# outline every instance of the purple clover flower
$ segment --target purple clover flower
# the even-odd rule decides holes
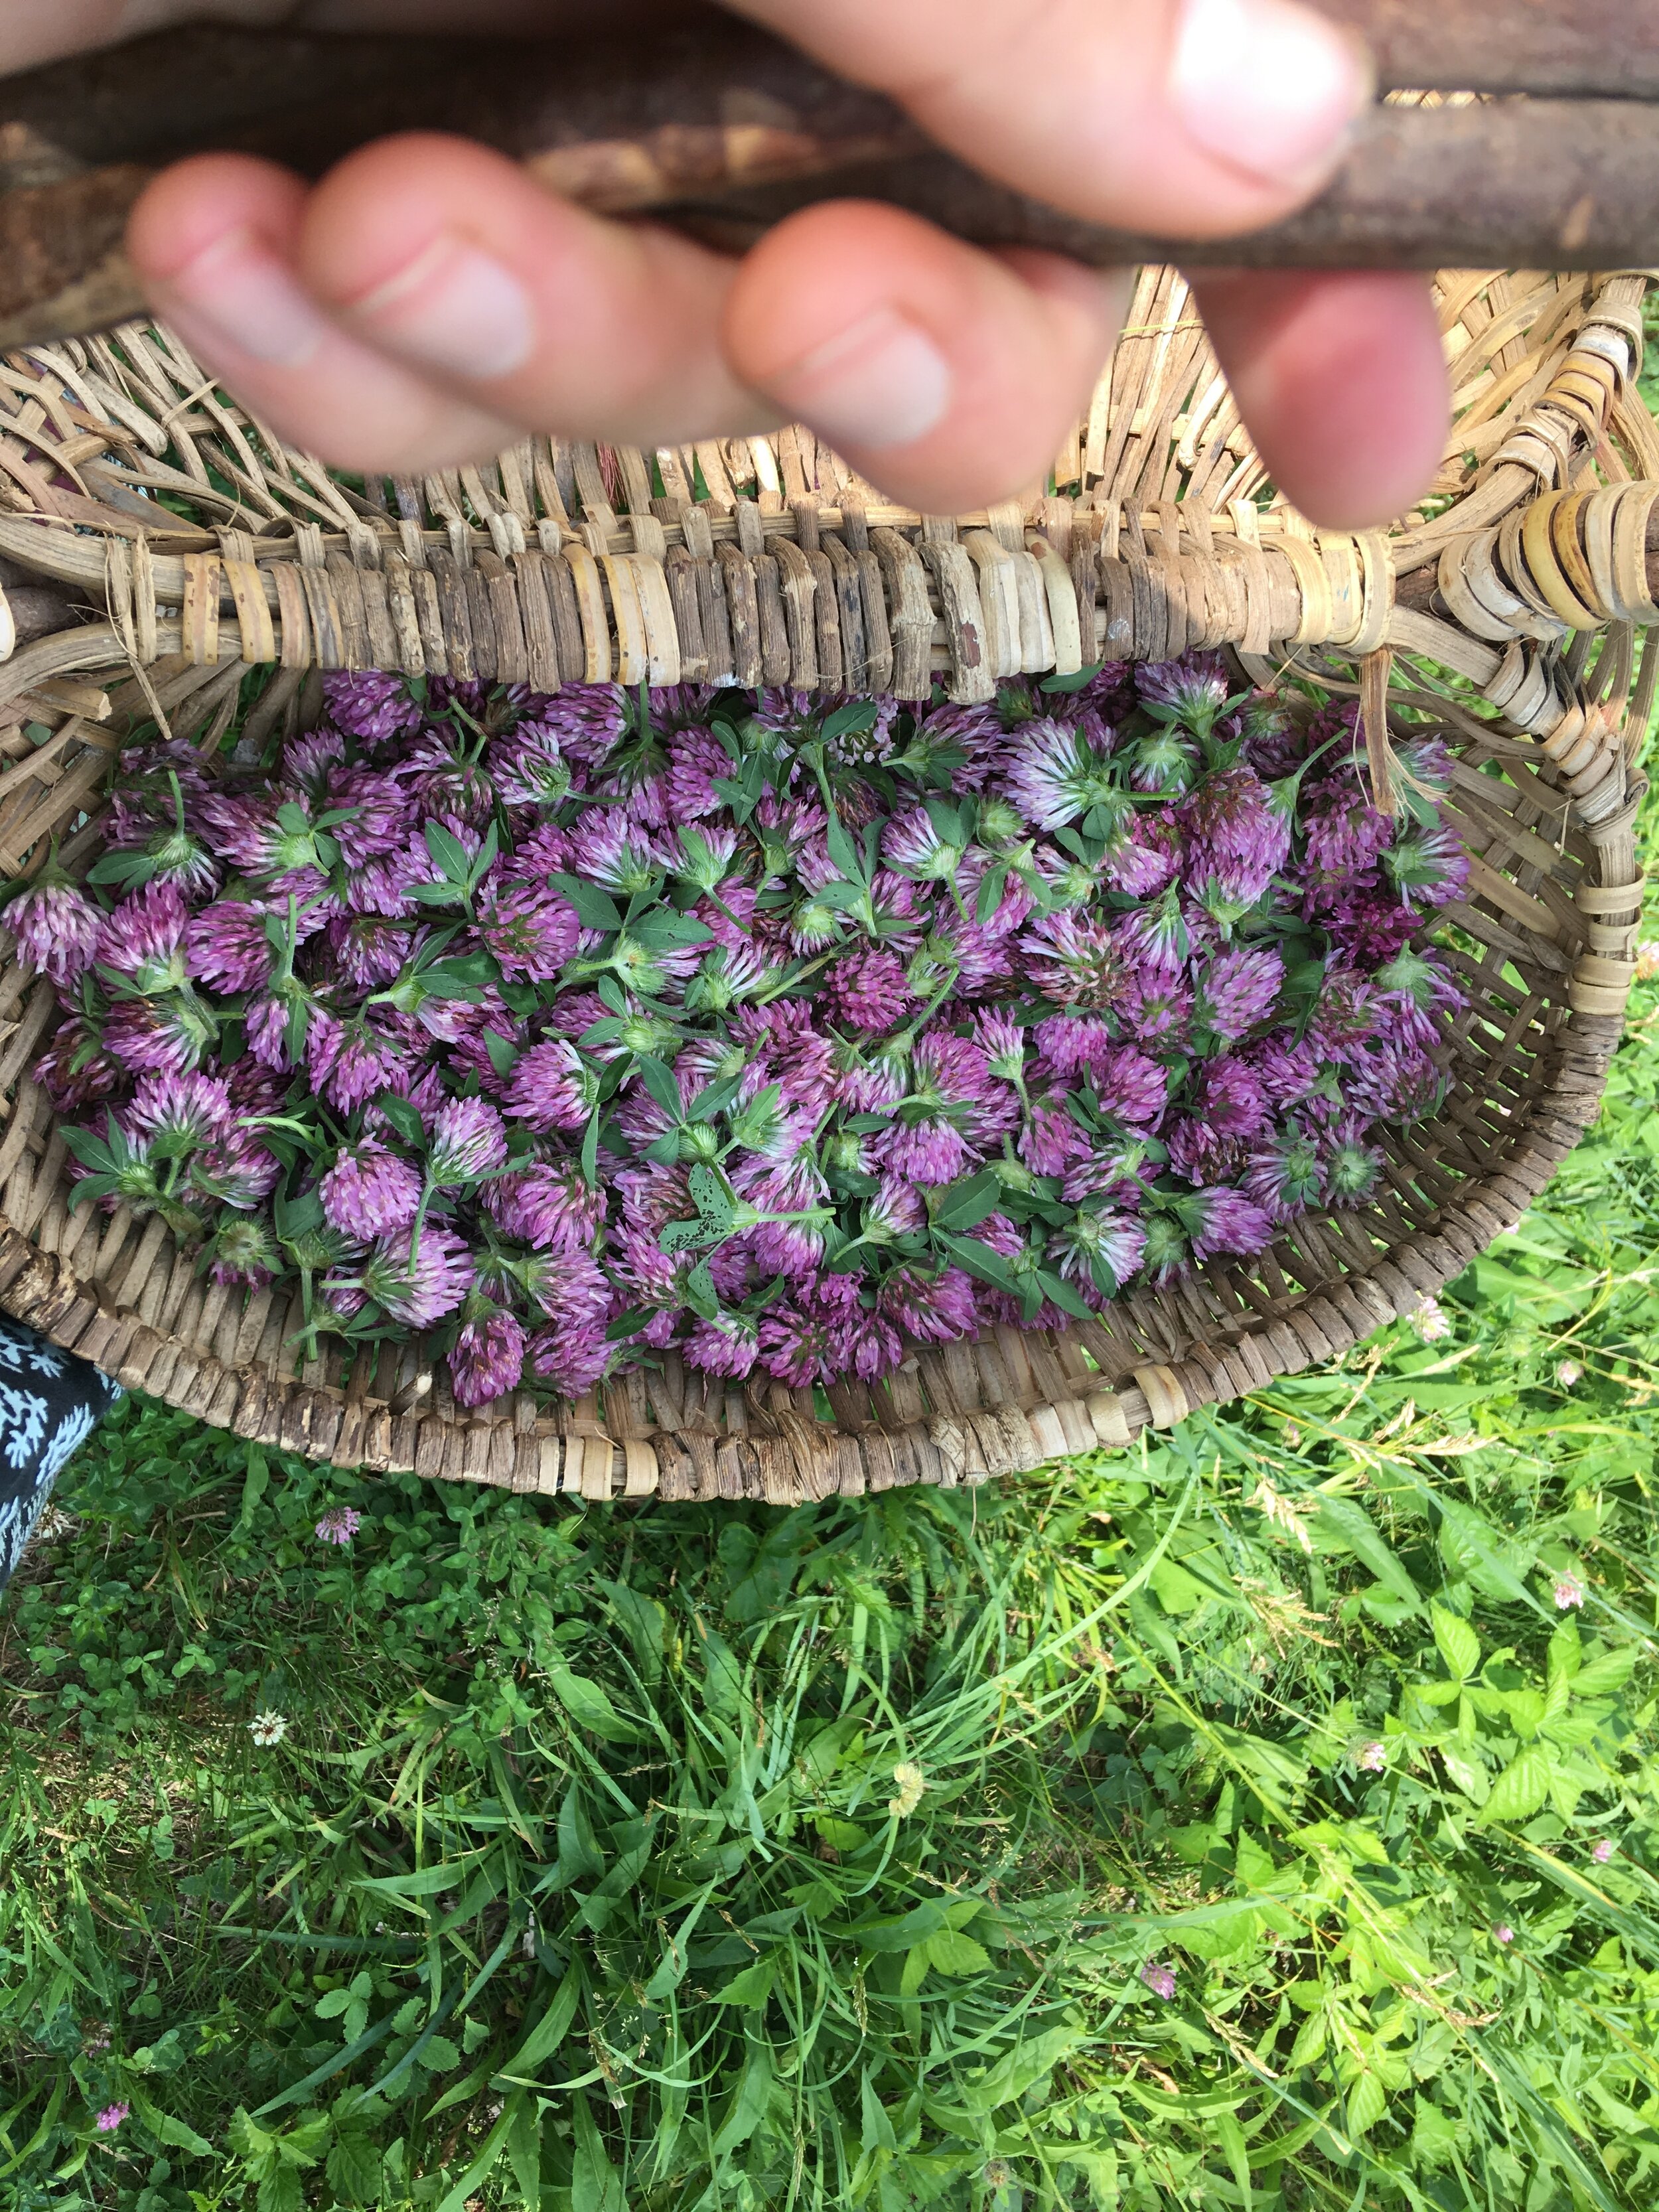
[[[19,954],[30,966],[61,988],[73,984],[92,967],[100,934],[103,915],[76,885],[64,882],[48,882],[18,893],[6,906],[3,917],[16,942]]]
[[[447,1102],[434,1116],[427,1173],[434,1188],[457,1187],[477,1182],[507,1164],[507,1152],[506,1132],[498,1109],[483,1098],[463,1098]]]
[[[314,1534],[319,1542],[342,1548],[350,1544],[362,1525],[362,1514],[357,1509],[348,1507],[336,1507],[326,1511],[315,1525]]]
[[[418,1332],[432,1327],[455,1310],[471,1287],[474,1273],[473,1258],[464,1239],[446,1227],[428,1224],[416,1240],[404,1231],[376,1239],[362,1269],[362,1289],[397,1321]]]
[[[496,1309],[464,1322],[448,1354],[453,1393],[458,1405],[471,1409],[493,1402],[517,1389],[524,1370],[528,1338],[521,1322],[509,1310]]]
[[[335,1164],[322,1176],[318,1191],[329,1225],[348,1237],[365,1242],[410,1228],[418,1212],[422,1186],[417,1170],[370,1136],[342,1152]]]

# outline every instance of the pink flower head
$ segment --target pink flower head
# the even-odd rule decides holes
[[[1507,1946],[1514,1942],[1516,1932],[1511,1925],[1501,1921],[1493,1925],[1491,1931],[1493,1940],[1502,1946]]]
[[[532,1373],[551,1387],[562,1397],[573,1400],[586,1395],[604,1379],[615,1352],[601,1323],[595,1322],[548,1327],[536,1332],[526,1346],[526,1363]]]
[[[1117,1005],[1127,986],[1124,963],[1110,927],[1102,922],[1080,921],[1066,913],[1045,916],[1021,935],[1018,945],[1024,969],[1032,985],[1057,1006],[1109,1012]]]
[[[1231,1041],[1242,1037],[1269,1019],[1284,985],[1284,958],[1277,950],[1235,947],[1218,954],[1203,975],[1200,1003],[1210,1030],[1221,1039]]]
[[[1153,1994],[1164,2002],[1173,2001],[1177,1992],[1177,1978],[1173,1969],[1167,1965],[1147,1963],[1139,1969],[1139,1979]]]
[[[1553,1599],[1558,1610],[1583,1609],[1586,1595],[1584,1586],[1577,1576],[1565,1571],[1557,1577],[1553,1589]]]
[[[200,1002],[184,992],[161,998],[138,997],[123,1000],[112,1007],[105,1020],[103,1034],[106,1049],[135,1075],[148,1073],[184,1074],[198,1068],[216,1032],[217,1024]]]
[[[1370,1741],[1361,1745],[1354,1756],[1356,1765],[1362,1771],[1369,1772],[1380,1772],[1385,1771],[1387,1765],[1387,1753],[1385,1746],[1380,1741]]]
[[[739,1316],[722,1313],[714,1321],[701,1320],[696,1323],[683,1348],[686,1362],[703,1371],[731,1380],[743,1380],[751,1372],[759,1356],[759,1338],[753,1324]]]
[[[1099,1054],[1091,1064],[1090,1075],[1103,1112],[1120,1121],[1140,1127],[1156,1122],[1166,1106],[1170,1079],[1167,1069],[1133,1045],[1115,1045]]]
[[[184,933],[184,963],[190,977],[219,990],[237,993],[261,990],[271,976],[277,956],[267,927],[269,918],[281,912],[276,905],[228,897],[213,902],[191,915]]]
[[[853,953],[838,962],[829,970],[826,987],[838,1019],[852,1029],[880,1035],[896,1026],[914,1001],[903,963],[890,951],[875,950]]]
[[[597,1080],[574,1045],[563,1038],[552,1038],[523,1053],[514,1069],[504,1102],[506,1113],[539,1131],[574,1131],[585,1127],[597,1098]]]
[[[456,1404],[471,1409],[490,1403],[516,1389],[523,1372],[527,1340],[524,1327],[511,1312],[498,1309],[464,1324],[447,1357]]]
[[[428,1173],[435,1187],[447,1188],[475,1182],[506,1164],[507,1154],[506,1133],[499,1111],[486,1100],[476,1097],[451,1100],[440,1108],[434,1119]]]
[[[1605,1864],[1610,1862],[1615,1855],[1615,1847],[1611,1840],[1604,1838],[1598,1840],[1593,1847],[1590,1855],[1593,1862],[1598,1864]]]
[[[321,1179],[318,1191],[329,1225],[353,1238],[367,1241],[408,1229],[414,1223],[420,1204],[422,1180],[416,1169],[372,1136],[343,1151]]]
[[[27,964],[63,988],[75,982],[92,966],[104,919],[98,908],[73,884],[58,882],[26,890],[14,897],[4,909],[4,921],[12,932],[21,957]]]
[[[574,1159],[553,1164],[537,1162],[486,1182],[482,1193],[483,1206],[503,1231],[540,1250],[582,1250],[590,1246],[605,1224],[605,1206],[604,1193],[589,1188]]]
[[[526,881],[507,878],[495,885],[481,906],[478,931],[481,940],[495,956],[506,975],[533,981],[555,980],[576,950],[580,927],[574,908],[556,892]]]
[[[1193,1254],[1200,1261],[1219,1253],[1251,1256],[1262,1251],[1273,1239],[1273,1224],[1267,1211],[1235,1188],[1221,1187],[1198,1191],[1190,1200],[1183,1201],[1183,1211],[1190,1211]]]
[[[370,744],[383,745],[393,738],[410,736],[422,726],[422,709],[411,695],[404,678],[376,671],[353,673],[332,673],[324,676],[325,711],[338,728]]]
[[[428,1328],[453,1311],[471,1285],[474,1272],[473,1258],[464,1239],[445,1227],[428,1224],[422,1231],[417,1243],[404,1233],[377,1239],[362,1269],[362,1288],[395,1320],[416,1331]]]
[[[263,1289],[271,1282],[283,1264],[282,1256],[269,1230],[258,1219],[232,1214],[220,1224],[207,1248],[211,1279],[222,1287]]]
[[[908,1267],[899,1268],[884,1281],[878,1302],[884,1313],[912,1338],[924,1343],[945,1342],[974,1334],[978,1325],[977,1299],[973,1280],[959,1267],[949,1267],[932,1277]]]
[[[136,990],[148,994],[174,991],[188,980],[181,949],[188,917],[184,895],[173,885],[151,884],[125,900],[100,921],[94,951],[96,964],[126,977]]]
[[[338,1547],[349,1546],[362,1525],[362,1515],[356,1508],[338,1507],[326,1511],[315,1525],[315,1536],[319,1541]]]
[[[123,2101],[111,2104],[100,2111],[96,2117],[95,2124],[98,2132],[104,2134],[112,2134],[120,2128],[131,2112],[131,2105]]]
[[[151,1075],[140,1078],[124,1118],[130,1127],[154,1139],[159,1156],[172,1157],[228,1133],[237,1118],[227,1085],[222,1079],[200,1073],[179,1075]]]

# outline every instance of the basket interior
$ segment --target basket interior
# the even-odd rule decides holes
[[[236,412],[167,334],[147,330],[11,360],[0,373],[1,555],[14,651],[0,673],[0,849],[14,875],[42,864],[55,837],[70,870],[97,856],[100,796],[124,737],[158,716],[211,755],[252,694],[251,740],[315,710],[319,665],[403,667],[515,681],[739,679],[981,699],[1012,674],[1224,647],[1252,682],[1304,674],[1340,694],[1394,670],[1394,715],[1439,726],[1458,753],[1448,813],[1475,860],[1468,898],[1440,914],[1469,1007],[1441,1041],[1449,1095],[1434,1121],[1382,1138],[1388,1174],[1370,1202],[1302,1219],[1255,1262],[1212,1262],[1163,1289],[1127,1292],[1099,1321],[914,1351],[887,1382],[813,1392],[701,1377],[672,1354],[582,1402],[549,1409],[526,1395],[468,1416],[416,1345],[295,1364],[289,1300],[215,1288],[159,1222],[70,1210],[66,1146],[28,1072],[56,1017],[50,988],[9,961],[0,969],[0,1292],[10,1310],[137,1386],[251,1437],[334,1460],[546,1492],[787,1499],[918,1480],[970,1481],[1135,1434],[1336,1353],[1436,1290],[1522,1212],[1593,1115],[1619,1031],[1641,889],[1632,830],[1640,786],[1629,734],[1645,727],[1659,661],[1636,641],[1644,606],[1627,571],[1659,499],[1659,441],[1635,391],[1643,279],[1468,275],[1440,281],[1460,416],[1435,496],[1390,537],[1322,537],[1274,503],[1178,276],[1144,276],[1124,344],[1040,495],[949,524],[890,507],[805,432],[644,455],[540,441],[492,465],[416,483],[341,483]],[[1526,526],[1545,495],[1601,489],[1607,560]]]

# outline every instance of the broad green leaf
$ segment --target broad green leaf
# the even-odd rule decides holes
[[[1449,1674],[1461,1681],[1474,1675],[1480,1663],[1480,1644],[1478,1634],[1467,1620],[1436,1602],[1430,1608],[1435,1641]]]
[[[768,1953],[735,1976],[714,1995],[715,2002],[743,2008],[757,2008],[763,2006],[769,1996],[777,1972],[778,1960],[776,1953]]]
[[[379,2192],[381,2178],[381,2158],[378,2148],[368,2135],[354,2130],[340,2134],[328,2154],[325,2167],[327,2180],[337,2201],[343,2205],[364,2205]]]
[[[771,2046],[763,2041],[750,2040],[744,2066],[730,2104],[715,2133],[713,2148],[715,2156],[724,2156],[750,2139],[763,2120],[773,2089],[775,2069]]]
[[[1382,2118],[1389,2102],[1388,2091],[1381,2073],[1367,2068],[1349,2087],[1346,2101],[1346,2118],[1349,2131],[1356,2136],[1365,2135]]]
[[[1622,1688],[1634,1670],[1641,1656],[1638,1646],[1633,1643],[1593,1657],[1581,1668],[1571,1683],[1574,1695],[1585,1698],[1609,1695]]]
[[[1480,1817],[1486,1822],[1518,1823],[1528,1820],[1542,1808],[1549,1794],[1553,1766],[1552,1755],[1541,1746],[1534,1745],[1522,1752],[1497,1778]]]
[[[561,1705],[576,1724],[612,1742],[630,1742],[637,1740],[638,1729],[617,1712],[608,1692],[599,1682],[556,1664],[548,1669],[548,1680]]]
[[[927,1938],[927,1948],[931,1964],[941,1972],[954,1975],[972,1974],[988,1970],[991,1964],[989,1954],[980,1943],[960,1931],[946,1929]]]

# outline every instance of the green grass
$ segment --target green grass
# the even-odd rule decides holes
[[[1398,1327],[1332,1370],[1285,1382],[1131,1455],[1073,1462],[1015,1486],[804,1509],[586,1507],[309,1469],[134,1402],[82,1455],[3,1613],[0,1825],[0,2209],[539,2205],[566,2212],[815,2206],[1376,2208],[1633,2208],[1651,2203],[1659,2145],[1653,1461],[1659,1422],[1659,1008],[1646,990],[1600,1128],[1530,1218],[1447,1294],[1445,1341]],[[319,1544],[313,1523],[340,1504],[365,1516],[349,1550]],[[1584,1584],[1582,1614],[1552,1602],[1565,1573]],[[282,1742],[259,1748],[250,1720],[283,1715]],[[1147,1965],[1176,1973],[1170,2002],[1140,1978]],[[113,2101],[132,2112],[108,2136],[94,2116]]]

